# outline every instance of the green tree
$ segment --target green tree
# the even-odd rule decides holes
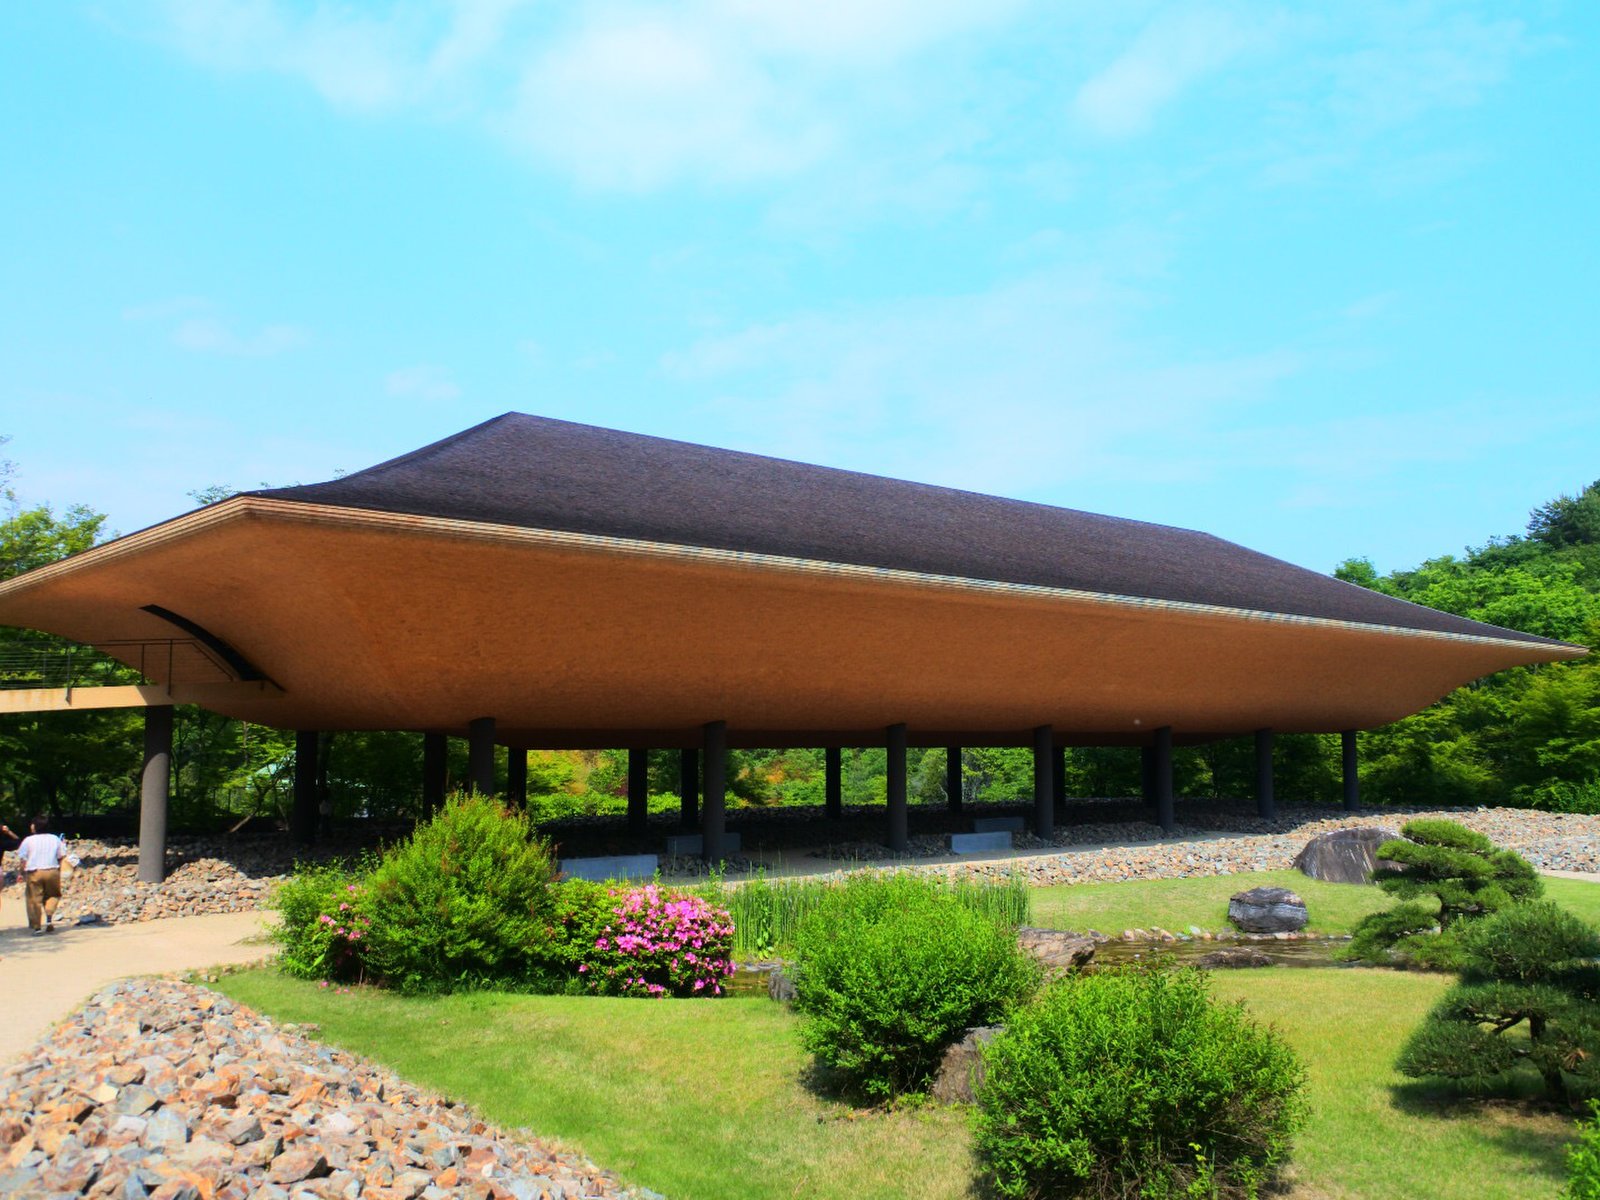
[[[1463,937],[1464,967],[1459,981],[1438,1003],[1403,1047],[1397,1066],[1408,1077],[1447,1077],[1481,1093],[1514,1086],[1513,1075],[1524,1066],[1537,1071],[1550,1097],[1564,1101],[1575,1091],[1593,1095],[1600,1087],[1600,965],[1600,935],[1560,906],[1546,902],[1513,905],[1478,923]]]

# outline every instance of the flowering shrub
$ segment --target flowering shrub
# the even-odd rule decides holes
[[[722,981],[734,971],[731,956],[734,928],[728,913],[698,897],[650,885],[637,889],[604,889],[606,901],[597,903],[599,889],[574,895],[584,897],[571,909],[570,936],[587,939],[575,968],[585,990],[597,993],[650,997],[723,995]]]
[[[282,948],[280,962],[286,972],[299,977],[323,980],[359,979],[363,972],[363,943],[371,928],[370,918],[361,910],[365,894],[362,885],[339,867],[306,867],[280,887],[275,903],[282,917],[274,935]]]

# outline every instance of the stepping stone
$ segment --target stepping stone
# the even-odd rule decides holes
[[[1009,850],[1013,848],[1012,834],[1008,831],[961,833],[949,834],[949,848],[953,854],[973,854]]]
[[[703,837],[700,833],[668,836],[666,842],[667,856],[672,857],[701,855],[703,851]],[[737,853],[742,849],[741,835],[737,832],[724,832],[724,852],[729,855]]]
[[[560,859],[557,868],[564,875],[570,878],[601,882],[617,879],[652,878],[659,869],[659,856],[651,854]]]
[[[1024,818],[1020,816],[1006,816],[1002,817],[981,817],[973,819],[973,828],[976,833],[1011,832],[1023,832],[1025,828]]]

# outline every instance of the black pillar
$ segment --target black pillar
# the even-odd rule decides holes
[[[1172,727],[1163,725],[1155,731],[1154,766],[1157,819],[1164,833],[1172,833],[1175,827],[1172,745]]]
[[[1053,759],[1052,778],[1052,798],[1056,810],[1063,815],[1066,803],[1066,746],[1055,747]]]
[[[320,736],[316,731],[296,731],[295,740],[294,788],[291,824],[291,834],[296,841],[304,845],[314,843],[319,817],[318,788],[318,755]]]
[[[947,760],[946,787],[948,808],[951,812],[958,813],[962,810],[963,796],[962,752],[960,746],[951,746],[946,749]]]
[[[1260,818],[1273,819],[1276,815],[1273,770],[1274,731],[1269,728],[1255,730],[1257,811]]]
[[[824,751],[825,781],[825,815],[828,819],[837,820],[842,819],[842,750],[838,747],[827,747]]]
[[[483,796],[495,795],[495,719],[491,717],[480,717],[469,722],[469,755],[468,778],[471,788]]]
[[[649,750],[631,749],[627,753],[627,808],[629,833],[635,835],[644,835],[648,829],[648,780]]]
[[[716,863],[724,859],[725,829],[725,799],[727,727],[723,720],[705,724],[703,731],[703,800],[701,808],[702,853],[707,862]]]
[[[680,753],[680,824],[685,829],[692,829],[698,824],[700,783],[699,751],[695,749],[682,749]]]
[[[161,882],[165,876],[165,851],[171,775],[174,709],[172,705],[153,705],[145,708],[144,755],[141,777],[141,798],[139,828],[139,852],[137,878],[142,882]]]
[[[507,747],[507,800],[517,808],[525,808],[527,800],[528,754],[526,749],[514,747]]]
[[[1360,794],[1359,787],[1357,734],[1355,730],[1346,730],[1341,732],[1342,769],[1343,781],[1343,807],[1345,811],[1354,812],[1360,810]]]
[[[1041,838],[1048,838],[1054,833],[1054,801],[1053,768],[1054,753],[1052,726],[1042,724],[1033,730],[1034,813],[1034,833]]]
[[[448,739],[443,733],[423,733],[423,805],[425,815],[432,815],[442,808],[445,796],[447,773]]]
[[[887,769],[887,841],[892,852],[904,852],[908,847],[907,744],[907,726],[903,723],[888,726],[886,733]]]

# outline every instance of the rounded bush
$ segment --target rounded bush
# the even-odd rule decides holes
[[[1011,1197],[1254,1197],[1288,1157],[1293,1136],[1305,1123],[1304,1068],[1277,1032],[1251,1022],[1241,1006],[1213,1002],[1204,975],[1196,971],[1120,970],[1067,978],[1045,990],[1035,1002],[1013,1016],[1005,1031],[984,1048],[985,1077],[977,1096],[976,1144],[1000,1195]]]
[[[364,935],[369,973],[401,992],[435,992],[491,984],[528,984],[544,970],[551,927],[553,862],[547,844],[534,835],[527,817],[485,797],[469,794],[452,797],[432,820],[419,828],[408,841],[387,852],[368,878],[361,914],[371,921]]]
[[[973,910],[949,889],[913,876],[860,875],[825,897],[802,922],[796,934],[794,977],[796,1006],[804,1017],[803,1043],[822,1063],[838,1072],[847,1087],[875,1099],[926,1088],[945,1050],[969,1027],[994,1023],[1025,997],[1037,978],[1037,969],[1019,948],[1011,926]]]

